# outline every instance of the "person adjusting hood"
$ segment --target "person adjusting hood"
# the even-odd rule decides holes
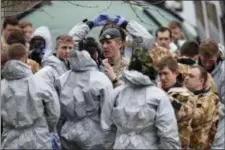
[[[104,145],[106,149],[175,149],[179,149],[180,147],[177,124],[173,109],[167,96],[162,90],[158,88],[154,85],[154,81],[157,75],[155,70],[152,66],[152,61],[149,54],[147,50],[143,49],[136,49],[134,53],[131,58],[131,61],[129,65],[128,70],[124,71],[125,84],[121,86],[114,89],[114,94],[112,101],[106,101],[103,107],[102,118],[101,123],[104,133],[105,145]]]
[[[52,54],[52,49],[51,34],[48,27],[44,26],[41,26],[36,29],[33,34],[30,41],[30,46],[29,57],[37,62],[41,65],[41,62],[44,57],[47,57]]]
[[[71,52],[70,58],[71,62],[71,69],[58,78],[57,83],[57,88],[59,92],[60,97],[61,109],[61,127],[59,127],[59,130],[63,149],[92,149],[103,148],[103,134],[101,130],[100,122],[100,118],[102,106],[106,101],[110,101],[111,97],[112,97],[111,92],[113,88],[112,84],[105,74],[99,71],[96,63],[91,57],[87,51],[80,51],[76,50]]]
[[[60,107],[58,97],[56,92],[52,86],[43,80],[32,74],[31,70],[26,63],[27,59],[27,52],[25,47],[21,44],[14,44],[9,47],[8,55],[10,59],[5,65],[2,71],[2,74],[4,78],[1,82],[1,114],[3,129],[1,139],[1,149],[52,149],[52,145],[50,133],[56,133],[56,125],[58,121],[60,114]]]
[[[131,51],[136,47],[143,47],[149,50],[152,48],[153,43],[153,39],[152,35],[148,32],[146,28],[145,28],[134,20],[126,21],[125,18],[118,15],[114,17],[110,17],[106,14],[99,14],[93,19],[77,25],[72,28],[69,32],[69,35],[73,36],[74,40],[80,41],[84,38],[93,27],[103,26],[100,34],[99,39],[102,45],[103,53],[105,60],[103,60],[103,64],[105,72],[115,87],[119,86],[119,85],[123,84],[122,80],[122,71],[127,68],[128,62],[121,54],[125,46],[126,32],[132,39],[133,43]],[[125,48],[126,50],[130,50],[130,48]]]
[[[58,77],[70,69],[69,56],[70,53],[74,47],[74,45],[72,37],[67,35],[61,35],[56,38],[56,42],[55,53],[52,55],[43,59],[42,62],[42,66],[43,68],[37,72],[37,75],[50,82],[54,85],[55,85],[55,81],[57,77]]]

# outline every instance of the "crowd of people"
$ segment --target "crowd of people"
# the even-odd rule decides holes
[[[210,39],[206,39],[199,41],[185,39],[182,32],[182,26],[177,21],[171,21],[167,27],[161,27],[157,30],[155,35],[151,35],[144,26],[133,20],[127,20],[121,16],[109,16],[105,14],[100,14],[91,20],[87,19],[76,25],[67,33],[58,36],[54,45],[52,45],[51,33],[48,27],[42,26],[34,29],[32,23],[25,21],[20,22],[14,17],[6,17],[2,25],[1,51],[1,149],[8,149],[133,149],[225,149],[224,132],[225,72],[224,46]],[[86,36],[94,27],[102,27],[98,39]]]

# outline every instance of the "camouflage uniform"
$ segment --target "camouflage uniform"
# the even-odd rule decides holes
[[[190,139],[192,131],[191,123],[195,112],[196,100],[196,96],[191,92],[187,89],[183,87],[174,87],[168,90],[170,91],[167,92],[172,105],[174,108],[178,126],[179,135],[181,143],[182,148],[186,148],[188,147],[190,143]]]
[[[190,147],[191,148],[201,149],[208,148],[212,143],[214,139],[216,131],[216,125],[218,121],[219,117],[219,107],[220,105],[219,98],[215,93],[209,92],[205,92],[198,95],[197,96],[198,99],[196,103],[196,109],[195,113],[193,117],[192,126],[193,131],[191,136]]]
[[[210,92],[216,93],[217,91],[217,90],[213,81],[213,80],[212,76],[208,73],[208,76],[206,84],[206,89],[209,89]],[[188,74],[189,70],[189,65],[185,65],[185,64],[178,63],[179,67],[179,73],[181,73],[182,77],[182,79],[183,81]]]
[[[139,72],[142,72],[143,74],[148,76],[152,81],[153,83],[157,75],[157,72],[153,65],[153,60],[150,56],[148,50],[147,50],[143,48],[136,48],[132,55],[128,68],[129,70],[133,70],[133,69]]]
[[[127,68],[128,64],[128,61],[123,58],[122,58],[114,65],[112,65],[112,67],[117,77],[118,81],[113,85],[114,87],[114,88],[119,86],[123,84],[122,78],[123,72],[123,70]]]
[[[164,57],[168,56],[172,56],[171,52],[167,49],[162,47],[157,47],[159,46],[155,47],[150,51],[150,55],[153,61],[153,65],[156,67],[159,61]]]

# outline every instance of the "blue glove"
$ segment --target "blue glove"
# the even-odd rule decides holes
[[[51,138],[52,146],[53,150],[59,150],[61,145],[60,146],[60,141],[58,136],[56,135],[58,134],[53,133],[49,133],[51,134]]]
[[[92,21],[95,27],[96,26],[102,26],[106,23],[105,22],[109,20],[109,18],[107,14],[99,14],[99,15],[95,17]]]
[[[125,20],[125,18],[118,15],[114,16],[116,17],[111,18],[111,21],[116,24],[119,25],[121,25]]]

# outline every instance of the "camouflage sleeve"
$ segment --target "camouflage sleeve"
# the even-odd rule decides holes
[[[170,99],[171,103],[175,110],[178,123],[179,122],[181,122],[185,120],[189,120],[193,115],[195,110],[196,97],[194,95],[190,94],[191,95],[185,95],[187,96],[180,94],[173,94],[175,95],[170,95]]]
[[[216,125],[219,118],[219,99],[217,95],[214,93],[210,92],[206,94],[198,96],[198,100],[196,104],[196,109],[192,123],[192,127],[194,132],[191,138],[191,145],[192,147],[200,149],[209,148],[213,140],[215,135]]]
[[[213,93],[217,93],[217,90],[215,84],[211,75],[209,73],[208,75],[206,85],[206,89],[210,89],[208,90]]]
[[[210,115],[211,113],[212,115],[212,124],[209,134],[209,144],[211,145],[213,143],[217,130],[217,128],[219,120],[219,110],[220,104],[218,96],[214,95],[216,96],[212,96],[212,99],[214,99],[214,101],[212,101],[212,107]]]
[[[195,96],[191,93],[187,91],[182,91],[184,92],[173,92],[169,93],[170,100],[173,107],[174,108],[177,121],[178,125],[179,132],[179,136],[181,143],[182,148],[186,148],[189,146],[192,129],[191,128],[191,124],[192,118],[194,114],[195,110],[196,96]]]

